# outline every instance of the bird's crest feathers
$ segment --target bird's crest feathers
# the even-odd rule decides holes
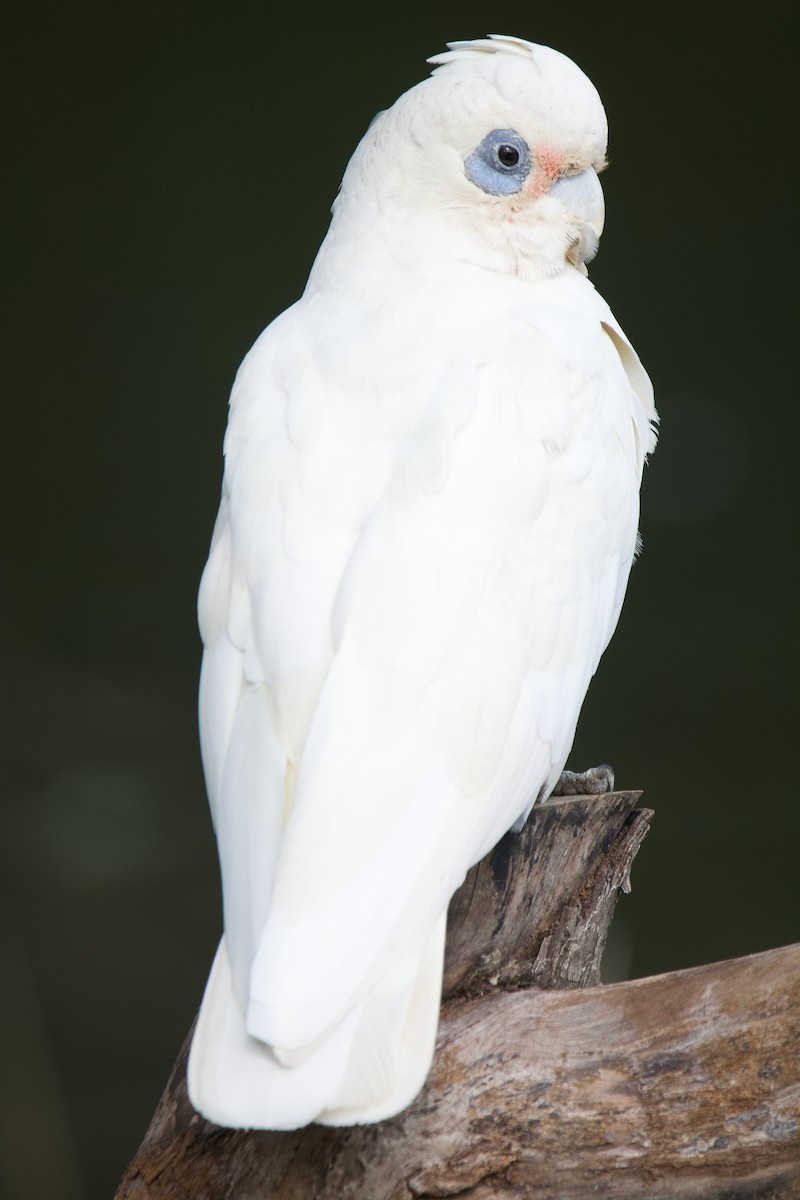
[[[460,40],[447,43],[448,49],[427,59],[435,68],[433,73],[437,73],[456,64],[464,63],[475,64],[477,55],[487,55],[496,56],[502,53],[535,60],[536,52],[548,49],[522,39],[508,35],[490,34],[487,38],[470,40]]]

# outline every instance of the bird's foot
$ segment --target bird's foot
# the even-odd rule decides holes
[[[563,771],[551,795],[558,796],[597,795],[612,792],[614,788],[614,771],[608,764],[603,764],[597,767],[590,768],[582,772]]]

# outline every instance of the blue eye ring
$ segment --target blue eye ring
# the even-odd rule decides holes
[[[510,129],[496,129],[487,134],[464,162],[465,173],[470,182],[487,194],[498,196],[515,194],[521,190],[530,173],[532,160],[528,145],[519,133]]]

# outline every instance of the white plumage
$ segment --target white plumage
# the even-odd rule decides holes
[[[222,1125],[285,1129],[316,1121],[340,1124],[383,1119],[411,1102],[429,1070],[438,1020],[446,907],[467,869],[555,785],[571,745],[582,699],[618,617],[636,544],[639,483],[655,417],[649,380],[584,269],[602,227],[602,195],[594,172],[603,165],[607,124],[597,93],[577,67],[557,52],[510,37],[452,45],[435,72],[374,121],[347,168],[331,225],[301,300],[268,327],[242,363],[231,397],[222,502],[198,602],[204,655],[199,703],[203,759],[222,868],[225,931],[205,993],[189,1062],[189,1095],[201,1114]]]

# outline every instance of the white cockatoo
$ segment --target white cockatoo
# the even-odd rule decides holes
[[[201,750],[222,868],[224,932],[203,999],[187,1069],[190,1098],[201,1113],[219,1125],[276,1129],[377,1121],[403,1110],[422,1086],[432,1060],[439,1011],[447,905],[466,872],[556,784],[569,752],[584,694],[618,618],[637,541],[639,485],[655,422],[651,385],[627,339],[586,276],[603,224],[604,109],[590,80],[562,53],[512,37],[452,43],[432,74],[374,120],[347,167],[328,231],[301,299],[267,328],[242,363],[231,396],[222,501],[198,602],[204,653],[200,691]]]

